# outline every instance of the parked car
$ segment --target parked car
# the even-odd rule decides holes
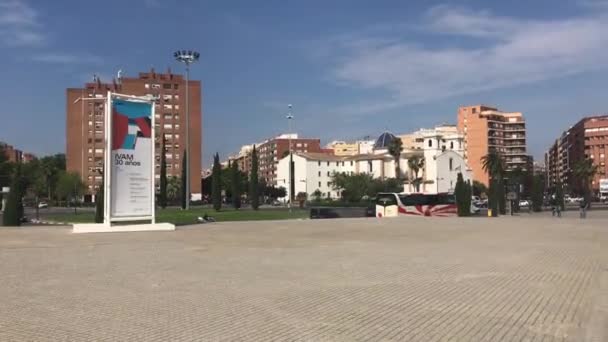
[[[471,214],[478,214],[480,212],[480,208],[478,207],[473,203],[471,203],[470,210]]]
[[[39,202],[38,207],[38,208],[42,209],[43,208],[48,208],[48,203],[46,202]]]
[[[530,206],[530,202],[527,200],[523,199],[519,201],[519,206],[522,207],[526,207]]]

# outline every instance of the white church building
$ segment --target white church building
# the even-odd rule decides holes
[[[292,157],[294,166],[294,196],[301,192],[307,192],[309,199],[317,189],[323,197],[335,199],[340,198],[340,189],[334,189],[331,183],[333,173],[341,173],[352,174],[365,173],[370,174],[375,178],[396,178],[395,158],[388,151],[389,146],[394,139],[402,139],[386,131],[376,141],[371,153],[352,156],[339,156],[323,153],[294,153]],[[409,180],[414,176],[408,166],[408,160],[414,157],[425,160],[417,176],[421,179],[420,192],[432,193],[441,192],[452,192],[455,188],[458,173],[462,173],[465,180],[470,180],[470,171],[466,165],[463,155],[463,149],[462,136],[453,132],[447,132],[440,130],[422,130],[415,132],[416,146],[409,146],[405,144],[399,160],[399,164],[401,173],[400,178],[404,180],[404,192],[415,192],[415,188]],[[289,199],[289,155],[278,161],[277,172],[277,185],[282,186],[287,190]]]

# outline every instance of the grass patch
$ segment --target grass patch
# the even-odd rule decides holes
[[[226,209],[216,212],[212,209],[207,208],[203,209],[199,208],[193,208],[188,211],[172,208],[167,209],[157,209],[156,214],[157,222],[169,222],[177,225],[192,224],[196,224],[196,217],[201,217],[206,213],[218,222],[239,221],[276,220],[301,219],[309,217],[309,211],[301,209],[293,209],[291,213],[286,209],[261,209],[257,211],[249,209],[233,210],[235,209]],[[94,212],[80,212],[76,214],[58,214],[48,215],[44,220],[56,222],[81,223],[90,223],[94,222]]]

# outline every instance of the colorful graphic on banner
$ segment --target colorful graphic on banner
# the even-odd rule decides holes
[[[116,99],[111,99],[111,106],[112,115],[111,120],[111,140],[112,144],[111,153],[111,194],[110,213],[111,217],[136,217],[151,216],[154,203],[152,190],[154,186],[153,171],[154,163],[152,159],[153,142],[151,138],[152,132],[152,103]]]

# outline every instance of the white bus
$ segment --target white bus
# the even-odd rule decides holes
[[[429,216],[444,217],[457,216],[457,207],[454,195],[448,193],[426,194],[420,193],[408,194],[386,193],[379,193],[376,198],[376,217],[418,216]]]

